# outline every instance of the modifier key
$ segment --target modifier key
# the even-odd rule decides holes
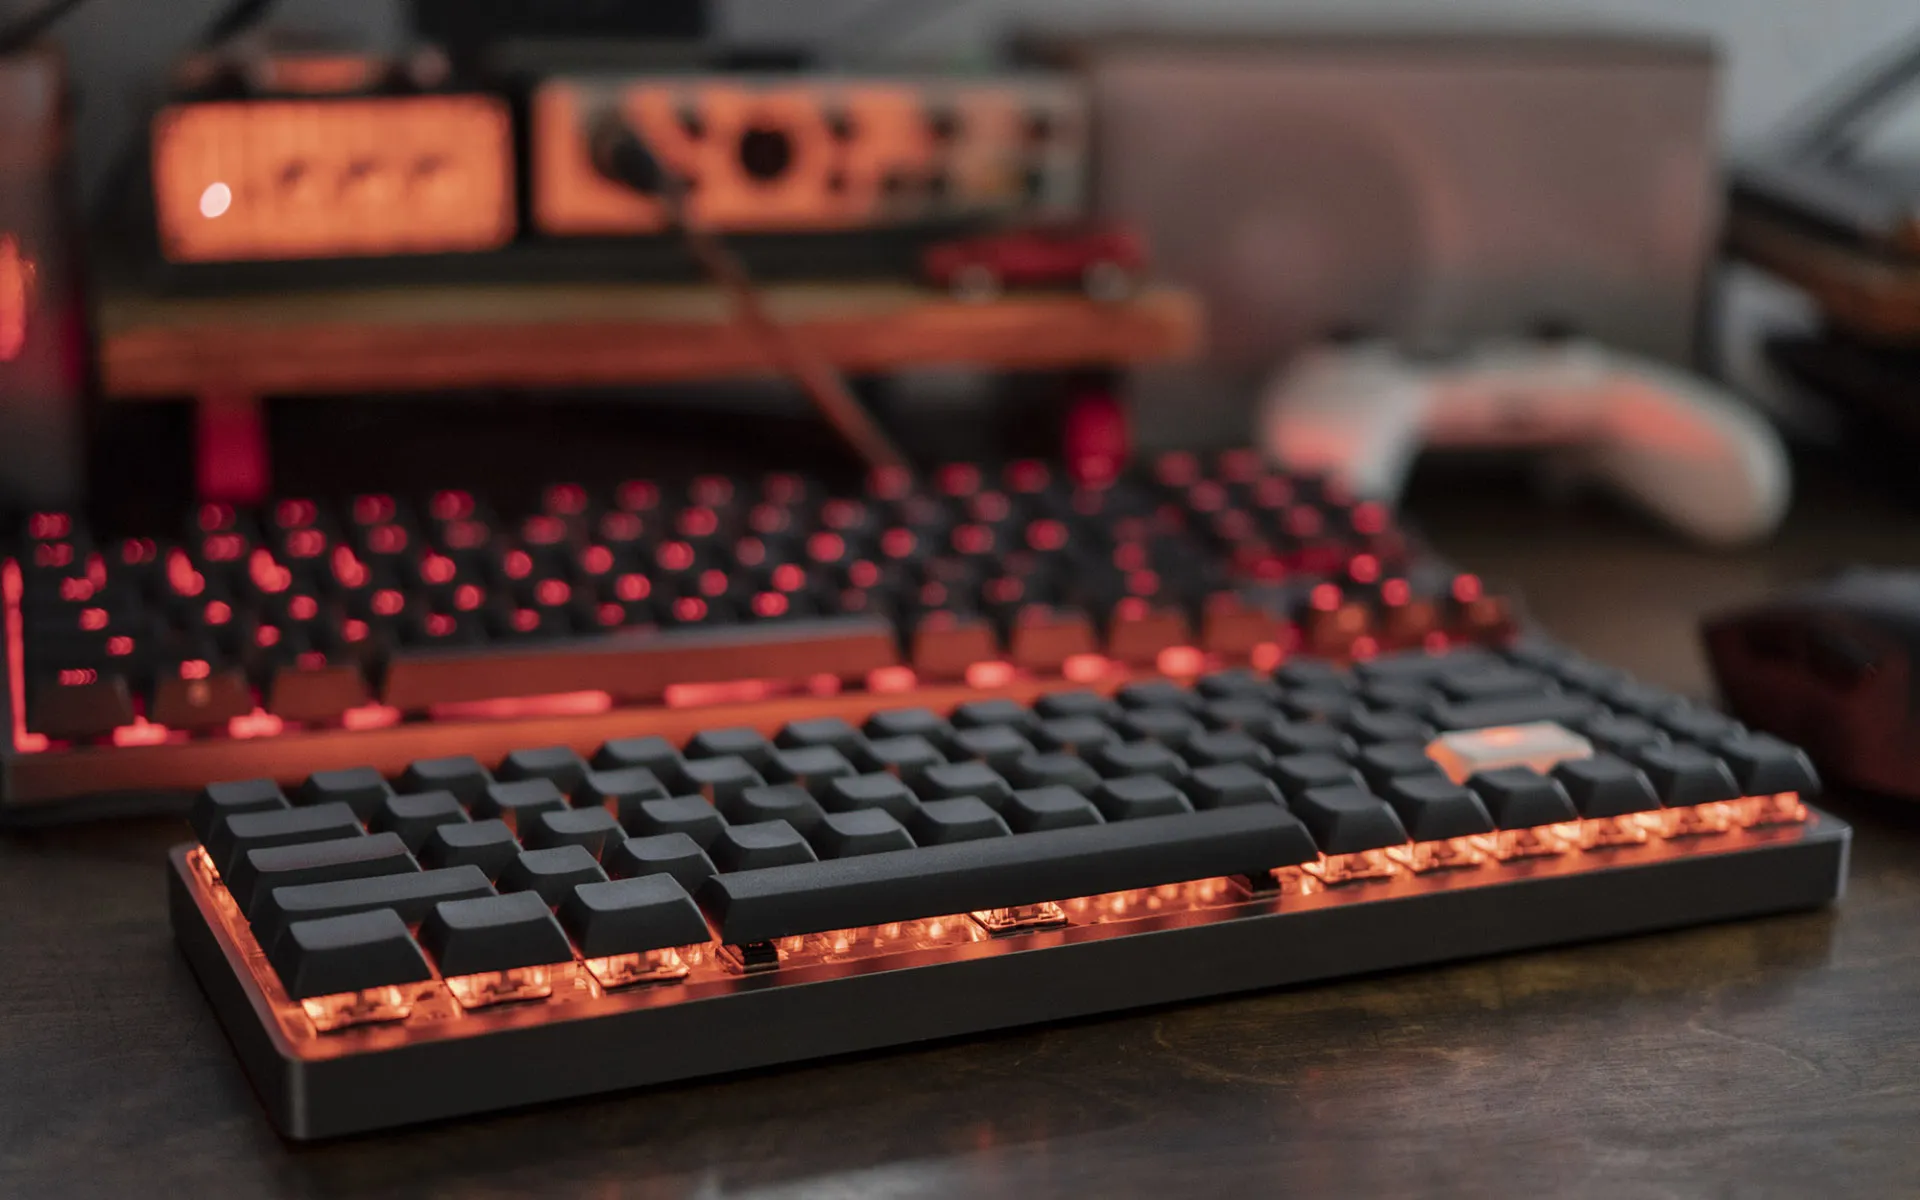
[[[376,987],[426,981],[433,975],[401,918],[391,910],[376,910],[343,916],[296,922],[289,926],[270,951],[269,960],[289,996],[294,999],[353,992]]]

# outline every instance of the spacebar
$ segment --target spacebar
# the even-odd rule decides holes
[[[747,870],[708,878],[697,897],[724,943],[743,944],[802,934],[1037,903],[1235,874],[1253,874],[1314,859],[1318,852],[1302,824],[1279,805],[1257,804],[991,838],[809,863]]]
[[[438,704],[585,691],[606,691],[621,701],[659,700],[669,684],[767,679],[802,680],[821,673],[856,682],[872,670],[898,664],[897,640],[891,623],[870,617],[843,617],[797,622],[640,632],[545,643],[395,651],[389,661],[382,694],[383,703],[407,712]]]

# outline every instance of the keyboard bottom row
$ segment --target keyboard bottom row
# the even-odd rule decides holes
[[[1342,882],[1310,865],[1259,879],[1217,878],[980,914],[960,914],[758,943],[747,950],[709,943],[620,960],[588,960],[303,1002],[290,999],[201,847],[184,845],[172,853],[171,910],[176,935],[280,1131],[295,1139],[319,1138],[808,1059],[1144,1006],[1819,906],[1841,894],[1851,830],[1836,818],[1807,807],[1805,820],[1532,857],[1488,858],[1469,869],[1388,870]],[[458,990],[478,983],[505,991],[479,999]]]

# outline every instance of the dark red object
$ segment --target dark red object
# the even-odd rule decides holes
[[[1097,299],[1117,299],[1130,291],[1148,264],[1144,236],[1134,227],[1121,224],[1077,224],[1034,227],[935,244],[923,253],[922,271],[929,284],[970,296],[992,295],[1003,288],[1079,284]]]

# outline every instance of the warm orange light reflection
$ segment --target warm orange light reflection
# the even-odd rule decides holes
[[[688,708],[737,703],[750,703],[767,698],[774,693],[775,685],[769,680],[757,679],[724,682],[670,684],[664,691],[664,702],[669,707]]]
[[[1385,849],[1373,849],[1338,855],[1323,856],[1317,861],[1302,864],[1302,869],[1329,886],[1391,877],[1398,870]]]
[[[644,983],[667,982],[685,978],[690,971],[679,952],[671,947],[647,952],[586,959],[583,965],[604,988],[616,988]]]
[[[25,721],[26,706],[24,676],[24,633],[21,599],[24,590],[22,571],[17,561],[8,558],[0,568],[0,602],[4,602],[4,616],[9,697],[12,720],[12,739],[15,750],[20,753],[38,753],[48,749],[49,740],[45,735],[28,732]]]
[[[413,1011],[417,987],[383,986],[360,991],[306,998],[298,1003],[318,1032],[324,1033],[357,1025],[406,1020]]]
[[[586,716],[608,711],[614,706],[611,695],[603,691],[580,692],[462,702],[428,706],[429,715],[436,720],[488,720],[559,716]]]
[[[232,718],[229,722],[229,736],[240,739],[278,736],[284,729],[284,719],[256,707],[252,712],[244,716]]]
[[[1746,797],[1732,803],[1734,823],[1742,827],[1754,828],[1772,825],[1805,823],[1810,815],[1798,792],[1787,792],[1771,795]]]
[[[552,994],[554,967],[544,965],[445,978],[446,986],[463,1008],[473,1009],[501,1003],[543,998]]]
[[[123,747],[157,745],[165,743],[169,738],[172,731],[166,726],[149,722],[144,718],[136,717],[135,721],[128,725],[117,727],[112,731],[111,740],[114,745]]]
[[[1064,678],[1075,682],[1089,683],[1099,679],[1106,675],[1110,668],[1110,661],[1102,655],[1094,654],[1076,654],[1068,657],[1062,665],[1061,672]]]
[[[1476,773],[1523,765],[1545,775],[1561,762],[1593,757],[1593,745],[1586,739],[1553,722],[1536,722],[1527,724],[1445,733],[1430,742],[1425,753],[1456,783],[1463,783]]]
[[[990,933],[1003,934],[1030,929],[1060,926],[1068,923],[1068,918],[1058,903],[1043,902],[1036,904],[972,912],[969,916]]]
[[[1201,650],[1192,646],[1172,646],[1161,650],[1156,659],[1156,667],[1161,674],[1177,678],[1189,678],[1199,675],[1205,668],[1205,656]]]
[[[400,710],[389,706],[370,704],[349,709],[341,714],[340,722],[345,729],[358,731],[385,728],[399,724],[404,717]]]
[[[973,663],[967,667],[964,678],[968,685],[977,689],[991,689],[1005,686],[1012,682],[1016,673],[1014,665],[1004,661],[982,661]]]
[[[0,234],[0,363],[11,362],[18,358],[25,346],[29,314],[35,286],[36,270],[35,262],[24,253],[17,238],[11,234]]]
[[[1487,851],[1478,838],[1461,837],[1388,848],[1388,856],[1417,874],[1443,870],[1468,869],[1480,866],[1486,860]]]
[[[866,683],[869,691],[884,694],[911,691],[917,684],[917,677],[911,668],[903,666],[894,666],[875,669],[868,674]]]

